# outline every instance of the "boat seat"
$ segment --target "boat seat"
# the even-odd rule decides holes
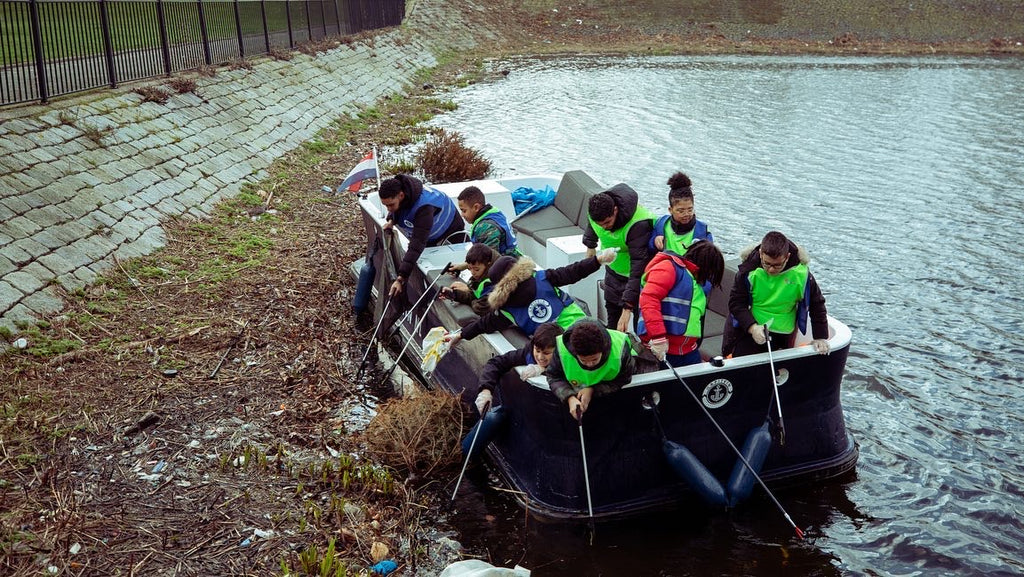
[[[581,234],[587,225],[589,198],[604,188],[582,171],[567,171],[563,176],[558,188],[553,205],[529,214],[515,220],[512,225],[516,232],[534,239],[543,247],[550,238]]]

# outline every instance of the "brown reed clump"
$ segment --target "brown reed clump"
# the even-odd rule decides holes
[[[381,406],[378,413],[370,423],[365,432],[368,447],[376,458],[382,463],[397,470],[409,472],[410,476],[424,477],[434,470],[452,465],[460,461],[460,444],[463,433],[461,407],[457,398],[440,391],[431,391],[412,397],[394,399]]]
[[[195,93],[198,85],[194,79],[181,77],[177,77],[170,80],[166,85],[179,94],[191,93]]]
[[[141,96],[142,96],[143,102],[153,102],[161,104],[165,104],[171,95],[158,86],[142,86],[133,91]]]
[[[433,183],[441,183],[474,180],[485,178],[491,170],[491,162],[478,151],[465,145],[463,135],[456,133],[451,133],[442,129],[437,132],[423,147],[417,157],[419,163],[425,176]]]

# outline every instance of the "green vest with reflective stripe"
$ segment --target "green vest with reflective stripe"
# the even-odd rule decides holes
[[[605,363],[592,370],[584,369],[580,364],[577,358],[569,351],[564,342],[564,335],[556,336],[556,350],[558,354],[567,380],[574,386],[589,387],[615,378],[621,370],[622,364],[621,351],[628,341],[628,334],[614,330],[608,330],[611,342],[611,347]],[[635,355],[635,350],[630,353]]]
[[[758,324],[765,324],[771,319],[771,332],[785,334],[793,332],[796,327],[797,307],[803,299],[809,276],[808,266],[801,263],[776,275],[769,275],[761,266],[748,274],[751,298],[751,312]]]
[[[600,242],[598,249],[618,247],[620,249],[615,259],[607,266],[613,271],[624,277],[630,276],[630,258],[626,238],[633,225],[642,220],[650,220],[653,227],[654,215],[650,211],[638,204],[632,218],[623,226],[613,231],[609,231],[599,226],[592,218],[588,217],[591,226]]]

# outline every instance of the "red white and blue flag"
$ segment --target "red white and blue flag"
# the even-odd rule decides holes
[[[363,181],[368,178],[378,178],[377,166],[377,162],[374,151],[371,151],[359,162],[342,183],[338,186],[337,191],[339,192],[346,188],[350,192],[359,192]]]

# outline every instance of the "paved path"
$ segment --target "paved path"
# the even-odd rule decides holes
[[[470,49],[481,40],[494,40],[499,34],[481,27],[472,16],[483,10],[483,0],[418,0],[403,27],[379,33],[372,40],[341,47],[313,58],[298,53],[292,61],[263,60],[252,70],[222,70],[213,78],[199,80],[198,94],[174,95],[166,105],[144,102],[130,87],[55,101],[46,106],[36,105],[0,110],[0,325],[16,331],[18,321],[29,322],[63,308],[53,283],[72,290],[89,284],[118,260],[147,254],[164,245],[163,219],[186,214],[204,218],[219,200],[237,194],[243,183],[261,180],[272,161],[309,139],[336,119],[403,87],[419,69],[436,65],[435,51]],[[76,117],[75,124],[111,130],[101,147],[85,137],[81,130],[62,121],[69,113]]]

